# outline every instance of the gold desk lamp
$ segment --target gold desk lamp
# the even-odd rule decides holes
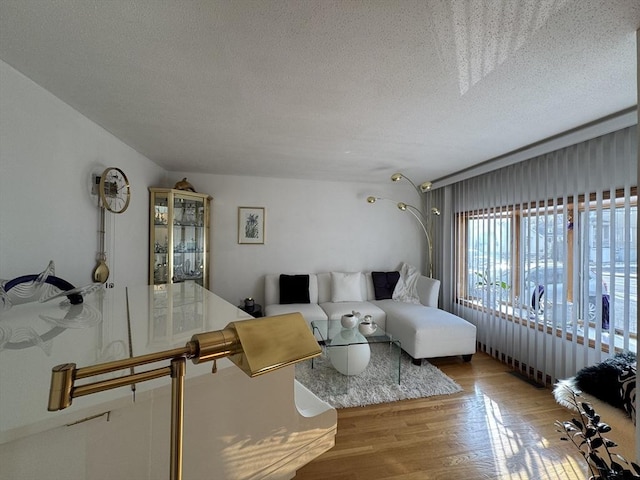
[[[216,372],[216,359],[227,357],[248,375],[254,377],[319,355],[322,351],[300,312],[270,317],[232,322],[221,330],[195,334],[185,346],[164,351],[76,369],[76,363],[65,363],[52,368],[52,373],[48,407],[49,411],[61,410],[71,405],[74,398],[171,375],[172,382],[171,409],[171,439],[170,480],[182,479],[182,460],[184,380],[186,369],[186,358],[191,359],[195,364],[214,361],[212,372]],[[170,359],[169,366],[107,380],[75,386],[76,380],[157,362]]]

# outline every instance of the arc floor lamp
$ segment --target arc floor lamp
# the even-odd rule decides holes
[[[433,230],[433,217],[441,214],[440,210],[434,206],[430,206],[426,195],[430,195],[432,187],[432,182],[426,181],[417,186],[411,179],[400,173],[394,173],[391,177],[392,182],[397,182],[403,179],[409,182],[419,195],[420,199],[420,203],[419,207],[403,202],[397,202],[393,200],[381,197],[371,196],[367,197],[367,202],[372,204],[379,200],[389,201],[394,202],[399,210],[412,214],[419,224],[425,236],[427,245],[427,264],[426,273],[429,277],[433,277]]]

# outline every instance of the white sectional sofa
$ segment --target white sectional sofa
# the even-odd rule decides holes
[[[295,312],[300,312],[309,324],[315,320],[339,320],[343,314],[357,311],[363,315],[371,315],[374,322],[400,342],[402,347],[417,363],[424,358],[461,355],[465,361],[469,361],[476,350],[476,326],[461,318],[437,307],[440,285],[440,281],[420,275],[417,282],[417,293],[421,304],[398,301],[389,298],[377,300],[374,284],[371,272],[327,272],[308,275],[308,299],[289,295],[286,300],[294,303],[281,303],[280,274],[266,274],[265,279],[265,314],[269,316]]]

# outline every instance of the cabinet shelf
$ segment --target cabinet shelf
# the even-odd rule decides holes
[[[199,223],[175,223],[173,224],[174,228],[179,227],[192,227],[197,228],[205,226]]]
[[[212,198],[208,195],[172,189],[157,188],[151,187],[150,192],[150,244],[149,267],[149,283],[156,285],[194,281],[207,289],[209,285],[209,269],[210,203]]]

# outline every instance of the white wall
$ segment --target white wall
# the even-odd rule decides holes
[[[148,200],[147,185],[162,181],[166,172],[5,63],[0,61],[0,278],[8,279],[42,271],[50,259],[55,261],[57,275],[77,286],[91,283],[98,249],[99,211],[97,207],[97,197],[90,194],[91,172],[101,172],[108,166],[118,166],[128,175],[133,195],[128,210],[120,215],[106,214],[107,232],[107,262],[111,271],[110,282],[139,283],[147,281],[148,219]]]
[[[247,296],[254,296],[260,303],[263,298],[263,275],[267,273],[298,273],[332,271],[385,270],[395,269],[403,261],[422,266],[420,251],[424,236],[412,216],[398,210],[393,202],[379,201],[372,205],[366,202],[366,196],[373,195],[414,203],[418,202],[417,194],[410,186],[389,182],[378,185],[213,175],[192,174],[181,172],[169,174],[177,180],[185,175],[198,191],[212,194],[212,256],[210,289],[230,302],[238,303]],[[266,207],[265,245],[241,245],[237,243],[238,206]]]

